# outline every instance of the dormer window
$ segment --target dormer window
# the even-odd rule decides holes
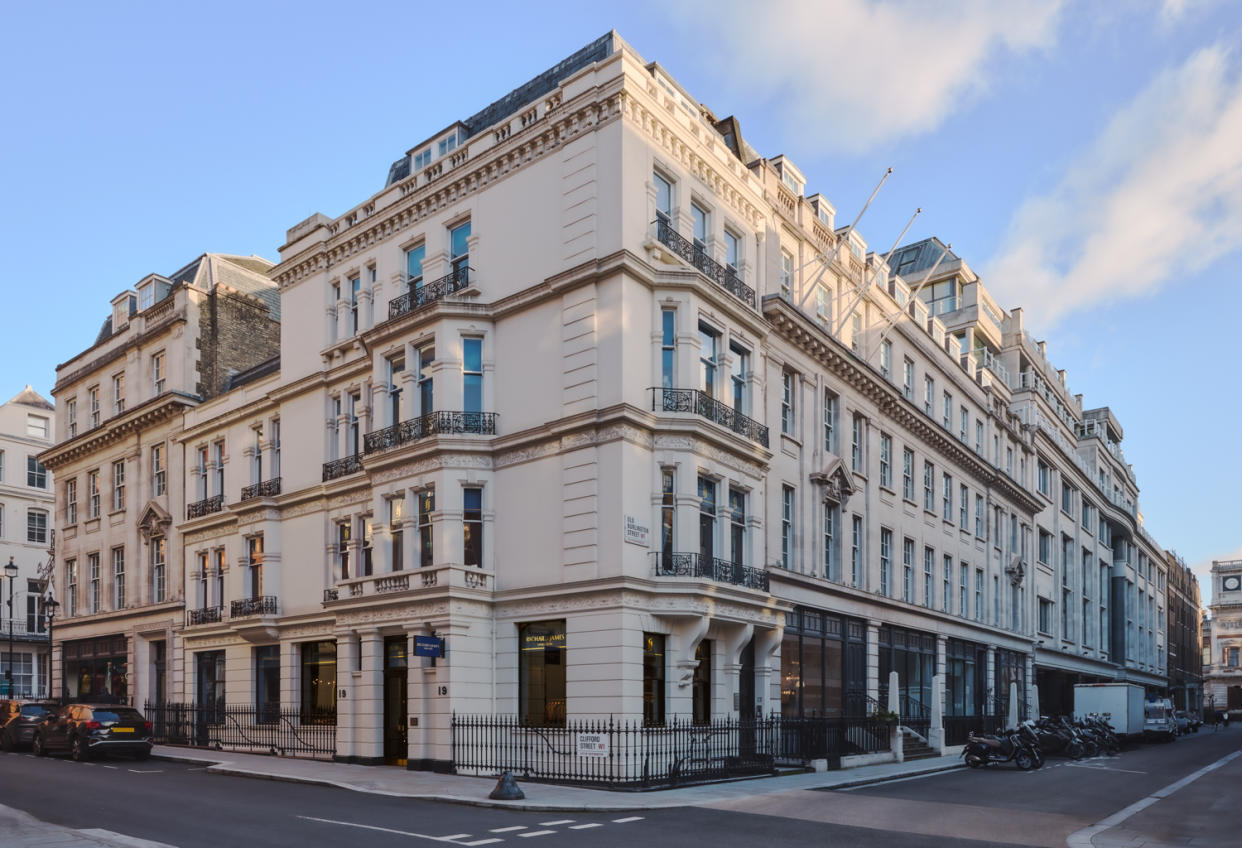
[[[446,137],[439,140],[438,145],[438,155],[442,157],[456,149],[461,140],[457,131]]]
[[[139,311],[144,311],[153,305],[155,301],[155,285],[153,281],[139,288],[138,303],[138,307]]]
[[[782,170],[781,178],[784,185],[796,195],[801,195],[804,187],[803,183],[795,177],[792,173]]]
[[[417,170],[425,168],[430,165],[432,158],[431,148],[428,147],[412,155],[413,168]]]

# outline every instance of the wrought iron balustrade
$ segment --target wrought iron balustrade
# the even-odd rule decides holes
[[[740,280],[733,271],[712,259],[702,250],[675,231],[670,222],[661,219],[655,222],[657,239],[674,253],[694,267],[711,281],[751,307],[756,307],[755,291]]]
[[[765,591],[769,591],[769,577],[766,571],[741,565],[724,559],[703,556],[698,553],[659,552],[650,552],[653,563],[653,573],[657,576],[673,576],[700,577],[719,582]]]
[[[334,709],[307,710],[294,706],[272,704],[256,705],[227,705],[221,700],[198,704],[146,702],[142,712],[152,725],[152,741],[159,744],[258,752],[268,754],[331,760],[336,752],[336,714]]]
[[[281,493],[281,478],[277,477],[247,486],[242,489],[240,499],[244,501],[260,497],[273,497]]]
[[[364,440],[364,450],[367,454],[385,450],[438,434],[466,434],[495,435],[497,413],[454,411],[436,411],[365,435]]]
[[[408,313],[416,311],[452,293],[462,290],[471,284],[471,269],[467,266],[463,266],[436,280],[418,285],[389,302],[388,318],[392,319]]]
[[[652,388],[652,411],[677,412],[691,412],[723,426],[744,437],[766,448],[769,444],[769,428],[744,415],[702,391],[694,389],[660,388]]]
[[[223,494],[219,494],[187,505],[187,519],[193,519],[221,511],[224,505]]]
[[[277,615],[277,598],[273,596],[257,596],[232,601],[230,613],[232,618],[236,618],[259,615]]]
[[[362,470],[362,454],[353,454],[345,457],[327,462],[323,464],[322,479],[324,483]]]
[[[221,621],[223,611],[221,606],[214,606],[188,610],[187,613],[187,625],[190,626],[212,623],[217,623]]]

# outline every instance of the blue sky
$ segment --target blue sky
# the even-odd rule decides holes
[[[1136,470],[1147,527],[1160,542],[1205,571],[1212,558],[1242,557],[1242,532],[1233,501],[1242,461],[1235,340],[1242,303],[1236,269],[1242,238],[1242,7],[1228,0],[1034,0],[914,2],[851,0],[644,2],[635,3],[471,4],[222,2],[12,5],[6,12],[0,103],[7,131],[0,135],[0,238],[7,258],[0,323],[0,394],[10,397],[28,383],[50,396],[55,366],[91,344],[115,294],[150,272],[169,274],[205,250],[276,257],[286,229],[316,211],[337,215],[381,188],[389,164],[423,138],[472,113],[611,28],[721,116],[734,114],[761,156],[789,155],[845,221],[851,220],[887,166],[895,171],[859,228],[873,248],[886,250],[917,206],[924,209],[905,240],[934,235],[951,242],[1006,307],[1024,306],[1027,325],[1088,406],[1110,405],[1127,431],[1123,446]]]

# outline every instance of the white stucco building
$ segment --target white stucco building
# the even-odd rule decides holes
[[[1203,656],[1203,705],[1206,712],[1227,710],[1236,718],[1242,711],[1242,560],[1213,561],[1211,573],[1212,589],[1212,602],[1209,606],[1210,622],[1205,622]]]

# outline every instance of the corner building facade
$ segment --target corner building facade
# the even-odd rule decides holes
[[[535,726],[614,717],[655,725],[765,715],[862,717],[895,702],[903,715],[926,719],[934,701],[964,722],[1007,710],[1029,713],[1036,695],[1036,525],[1047,506],[1035,485],[1039,448],[1001,363],[1019,320],[995,306],[966,264],[929,242],[909,247],[932,256],[890,269],[835,213],[785,156],[764,160],[745,141],[735,118],[718,118],[611,32],[480,112],[441,131],[392,164],[384,189],[335,219],[317,214],[291,228],[271,274],[281,294],[280,368],[186,411],[176,440],[187,456],[180,495],[187,505],[209,495],[190,458],[223,442],[234,459],[223,476],[227,508],[177,514],[187,617],[176,629],[181,668],[174,701],[295,706],[336,722],[336,756],[358,762],[450,768],[453,715],[507,716]],[[443,644],[443,656],[419,656],[421,646]]]

